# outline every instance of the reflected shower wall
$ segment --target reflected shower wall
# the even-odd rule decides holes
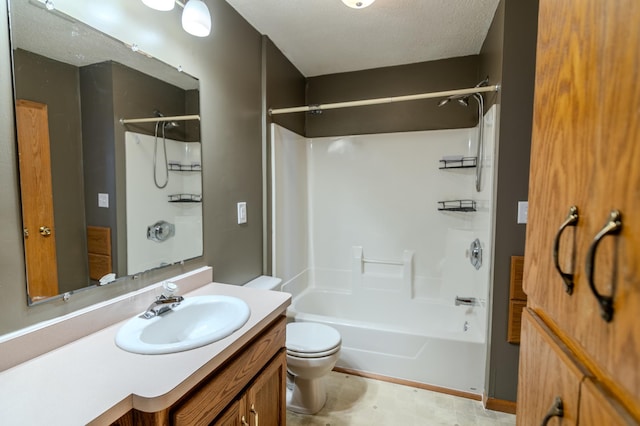
[[[203,255],[202,221],[201,144],[197,142],[183,142],[166,139],[167,158],[169,163],[168,182],[165,188],[157,188],[154,182],[154,137],[127,131],[125,135],[126,177],[127,268],[128,275]],[[165,167],[162,137],[158,137],[156,160],[156,176],[161,186],[165,181]],[[166,227],[154,233],[154,225],[160,222],[171,226],[171,234]]]

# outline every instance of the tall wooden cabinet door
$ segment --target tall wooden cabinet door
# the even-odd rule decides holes
[[[518,383],[518,397],[516,418],[518,426],[526,426],[531,425],[540,426],[545,418],[554,414],[554,409],[562,408],[562,416],[554,416],[549,418],[548,425],[560,425],[565,426],[578,424],[579,396],[580,383],[586,373],[582,368],[573,358],[566,348],[550,331],[532,311],[525,309],[522,316],[522,331],[520,351],[520,365]]]
[[[590,379],[586,379],[583,383],[581,389],[581,396],[579,417],[581,426],[638,426],[638,422],[603,388],[595,382]]]
[[[281,426],[286,424],[286,352],[283,348],[279,353],[260,375],[248,390],[246,398],[249,423],[252,426]]]
[[[575,302],[576,295],[587,290],[575,284],[584,272],[583,264],[588,236],[581,229],[591,219],[582,212],[589,202],[596,177],[593,172],[596,159],[593,135],[596,131],[600,106],[596,101],[601,82],[597,73],[598,51],[596,41],[598,20],[608,5],[599,0],[575,1],[540,0],[530,171],[529,192],[529,204],[523,284],[530,306],[571,334],[578,308]],[[553,254],[557,242],[557,268]],[[596,84],[576,84],[576,82],[592,82]],[[577,207],[577,211],[571,212],[571,206]]]
[[[592,138],[596,141],[596,166],[593,173],[597,178],[592,189],[593,197],[584,214],[588,218],[585,229],[589,238],[587,255],[582,259],[584,273],[578,285],[586,291],[580,293],[577,301],[579,316],[575,318],[576,335],[588,358],[595,364],[594,369],[601,380],[621,397],[622,402],[640,418],[640,330],[637,325],[640,308],[640,75],[640,2],[636,0],[618,0],[614,2],[589,1],[606,4],[606,10],[598,22],[600,58],[598,65],[600,79],[589,84],[599,88],[599,96],[594,100],[599,107],[598,126]],[[619,211],[621,228],[617,229],[617,219],[611,220],[611,211]],[[611,302],[611,311],[602,308],[598,296],[605,307]],[[603,233],[607,225],[612,234]]]

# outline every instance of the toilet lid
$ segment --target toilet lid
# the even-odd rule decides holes
[[[341,337],[338,331],[331,327],[323,324],[304,322],[293,322],[286,325],[286,345],[287,351],[293,355],[297,354],[300,356],[308,355],[321,356],[328,353],[329,354],[335,352],[341,344]]]

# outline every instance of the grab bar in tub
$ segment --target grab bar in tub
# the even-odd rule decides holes
[[[381,260],[377,259],[362,258],[362,262],[364,263],[381,264],[395,265],[400,266],[404,266],[404,262],[400,261]]]

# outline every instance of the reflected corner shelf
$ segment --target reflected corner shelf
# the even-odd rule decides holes
[[[441,211],[469,212],[476,212],[476,202],[473,200],[447,200],[445,201],[438,201],[438,210]]]
[[[200,163],[180,164],[182,163],[176,162],[169,162],[168,165],[168,170],[170,171],[193,172],[200,172],[202,171],[202,167]]]
[[[172,194],[168,195],[170,203],[202,203],[202,195],[196,194],[192,194],[182,193],[180,194]]]
[[[469,168],[473,168],[477,166],[477,157],[460,157],[462,158],[450,159],[439,159],[440,165],[439,169],[452,169]]]

